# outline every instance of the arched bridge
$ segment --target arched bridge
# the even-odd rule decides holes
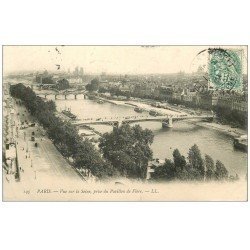
[[[56,100],[60,96],[64,97],[65,101],[68,97],[68,96],[73,95],[75,100],[76,98],[77,100],[77,96],[79,95],[83,95],[85,99],[86,93],[85,91],[74,90],[70,91],[71,90],[60,91],[56,91],[56,90],[54,91],[50,91],[42,93],[36,93],[38,97],[39,96],[42,97],[47,98],[47,96],[54,96]]]
[[[161,122],[163,127],[172,127],[174,121],[185,120],[198,120],[196,119],[209,121],[213,120],[214,116],[212,115],[199,115],[201,116],[195,115],[161,115],[163,116],[158,116],[154,117],[150,116],[140,116],[120,117],[107,118],[91,119],[87,119],[76,121],[72,121],[72,124],[80,127],[86,125],[91,125],[101,124],[110,125],[116,127],[117,127],[122,124],[129,124],[138,122],[151,121],[157,121]]]

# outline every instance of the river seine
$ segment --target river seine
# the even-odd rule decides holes
[[[154,135],[154,141],[151,147],[155,158],[165,159],[166,158],[172,158],[172,153],[175,148],[178,148],[183,155],[186,156],[190,147],[194,144],[198,145],[201,151],[202,155],[209,154],[213,159],[222,161],[231,174],[237,174],[242,177],[246,175],[247,169],[247,153],[234,149],[233,144],[233,139],[228,135],[216,130],[208,128],[205,128],[196,123],[188,121],[179,121],[174,123],[173,128],[163,129],[160,122],[143,122],[139,123],[143,128],[147,128],[153,131]],[[147,115],[147,112],[139,113],[135,112],[133,107],[119,105],[115,105],[111,103],[106,103],[100,104],[93,100],[85,99],[81,96],[78,96],[76,101],[73,96],[69,96],[67,100],[61,99],[55,100],[58,111],[60,111],[66,108],[70,108],[72,113],[76,115],[80,119],[94,119],[101,118],[133,116],[143,115]],[[113,127],[106,125],[92,125],[96,130],[102,133],[111,131]]]

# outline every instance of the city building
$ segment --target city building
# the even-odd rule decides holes
[[[218,99],[218,106],[220,107],[227,108],[231,110],[235,110],[240,111],[247,112],[247,97],[241,95],[237,96],[238,95],[234,95],[224,94],[226,95],[221,95]]]
[[[212,109],[212,107],[217,105],[218,103],[218,97],[219,97],[217,92],[211,91],[205,91],[203,92],[197,92],[196,103],[196,104],[201,106],[203,108],[208,109]]]
[[[76,67],[75,68],[75,69],[73,73],[74,76],[79,76],[79,70],[78,66]]]
[[[80,76],[82,77],[84,74],[83,66],[82,68],[81,66],[79,73]]]

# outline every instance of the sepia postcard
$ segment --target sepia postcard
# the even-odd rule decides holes
[[[2,165],[3,201],[248,201],[247,189],[248,173],[247,159],[248,153],[248,134],[247,130],[248,118],[248,74],[247,70],[248,58],[248,47],[244,45],[230,46],[218,45],[170,46],[166,45],[106,46],[73,46],[69,45],[17,46],[3,45],[2,108]]]

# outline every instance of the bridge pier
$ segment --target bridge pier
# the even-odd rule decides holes
[[[172,128],[173,126],[173,121],[172,117],[169,117],[169,118],[162,121],[162,127],[165,128]]]
[[[119,121],[114,122],[112,123],[113,127],[113,129],[120,127],[119,126]]]
[[[171,116],[168,120],[169,124],[169,127],[173,127],[173,120]]]

